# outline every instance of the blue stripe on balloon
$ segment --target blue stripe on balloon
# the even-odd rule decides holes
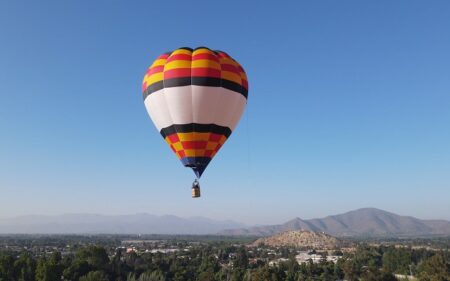
[[[210,157],[183,157],[185,158],[181,158],[181,161],[185,167],[187,167],[192,168],[192,169],[198,178],[200,178],[203,173],[208,165],[210,163],[211,159]]]

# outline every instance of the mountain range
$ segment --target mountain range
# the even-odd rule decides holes
[[[7,219],[0,219],[0,234],[20,234],[24,233],[31,234],[208,234],[231,235],[264,236],[269,236],[287,231],[302,230],[307,230],[315,232],[322,232],[337,237],[353,237],[358,236],[385,237],[414,236],[419,237],[437,235],[450,235],[450,222],[443,220],[423,220],[408,216],[402,216],[374,208],[364,208],[345,213],[317,219],[307,219],[295,218],[282,224],[273,225],[248,227],[244,224],[229,220],[222,221],[199,217],[183,218],[171,215],[159,216],[148,214],[117,215],[79,214],[68,214],[56,216],[42,216],[38,215],[24,216]]]
[[[56,216],[44,216],[40,215],[24,216],[7,219],[0,219],[0,234],[20,234],[24,233],[31,234],[207,234],[216,233],[224,229],[244,227],[246,225],[232,221],[221,221],[200,217],[183,218],[171,215],[158,216],[144,213],[145,214],[121,215],[76,214],[68,214]]]
[[[307,230],[317,232],[321,232],[338,237],[353,237],[358,236],[379,237],[420,236],[443,235],[450,235],[450,222],[443,220],[423,220],[408,216],[402,216],[375,208],[364,208],[362,209],[354,210],[343,214],[328,216],[324,218],[303,220],[305,219],[296,218],[282,224],[235,229],[231,229],[220,232],[221,235],[238,235],[269,236],[286,231],[301,230]]]

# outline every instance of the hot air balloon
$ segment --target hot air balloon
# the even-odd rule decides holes
[[[239,63],[223,51],[215,51],[205,47],[201,47],[194,49],[183,47],[159,56],[148,69],[144,77],[142,88],[145,106],[155,126],[170,147],[185,167],[189,167],[194,171],[196,178],[192,186],[192,197],[200,197],[200,192],[199,180],[208,165],[235,129],[247,103],[248,91],[248,83],[246,73]]]

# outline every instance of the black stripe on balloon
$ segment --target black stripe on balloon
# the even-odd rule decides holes
[[[190,123],[188,124],[175,124],[165,128],[161,129],[160,134],[165,138],[170,135],[177,133],[187,133],[191,132],[206,133],[208,132],[216,134],[224,135],[228,138],[232,132],[230,128],[213,124],[206,124]]]
[[[143,92],[144,99],[144,101],[146,97],[152,93],[155,92],[164,88],[163,80],[156,82],[152,84]]]
[[[197,47],[193,50],[196,51],[200,49],[206,49],[211,51],[211,49],[207,47],[203,46],[198,46],[200,47]]]
[[[192,85],[207,86],[216,87],[220,87],[222,79],[213,77],[192,77]]]
[[[187,50],[192,52],[194,50],[192,48],[188,47],[183,47],[179,48],[176,50],[184,49],[182,50]]]
[[[241,85],[234,82],[228,80],[222,79],[221,82],[221,87],[228,89],[232,91],[240,93],[247,99],[248,94],[248,90],[241,86]]]
[[[212,77],[181,77],[179,78],[174,78],[162,80],[158,82],[152,84],[143,92],[143,96],[144,100],[151,94],[155,92],[164,88],[178,87],[182,86],[195,85],[199,86],[222,87],[241,94],[247,99],[248,95],[248,90],[240,84],[224,79]]]
[[[164,88],[168,88],[175,87],[191,85],[191,77],[180,77],[178,78],[164,79]]]

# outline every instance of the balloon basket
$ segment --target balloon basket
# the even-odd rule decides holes
[[[198,180],[196,179],[192,185],[192,198],[199,198],[201,196],[200,191],[200,186]]]

